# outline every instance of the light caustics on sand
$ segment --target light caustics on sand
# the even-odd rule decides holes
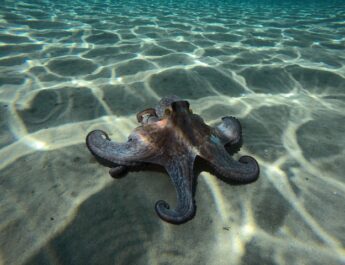
[[[244,141],[243,152],[258,159],[262,170],[259,181],[247,187],[229,187],[207,173],[199,177],[201,185],[207,184],[207,194],[200,196],[199,208],[207,209],[207,203],[215,203],[217,217],[208,227],[214,242],[207,246],[214,251],[206,259],[216,259],[223,265],[231,258],[233,264],[250,263],[249,253],[262,261],[289,265],[289,255],[306,264],[340,264],[345,261],[343,229],[344,213],[339,210],[343,207],[345,186],[342,176],[344,169],[344,103],[345,71],[343,12],[341,8],[325,6],[320,13],[317,7],[264,8],[241,5],[235,7],[224,3],[220,7],[187,1],[178,6],[168,0],[165,6],[156,6],[145,1],[139,5],[135,2],[131,5],[106,1],[100,6],[95,3],[44,1],[39,5],[24,1],[13,3],[7,2],[0,12],[0,136],[1,215],[0,232],[5,235],[14,234],[0,252],[0,262],[10,263],[19,258],[19,263],[23,263],[47,245],[52,260],[58,259],[58,250],[49,245],[58,234],[63,234],[75,219],[81,206],[113,182],[91,163],[83,146],[86,132],[96,128],[101,128],[112,133],[111,138],[122,141],[135,126],[135,113],[166,95],[175,94],[190,101],[194,112],[204,117],[207,123],[216,124],[219,115],[235,115],[243,123]],[[165,249],[180,243],[173,229],[161,224],[163,239],[154,238]],[[159,254],[151,249],[149,260],[159,263]],[[206,214],[200,216],[191,224],[196,226],[210,216]],[[199,232],[193,231],[191,235],[197,241],[202,241]],[[256,253],[275,253],[270,258],[265,258]],[[148,237],[142,228],[139,233],[144,241]],[[165,253],[160,260],[177,258]],[[61,215],[51,224],[50,215]],[[29,216],[32,210],[37,212],[35,219]],[[11,239],[21,235],[21,243]],[[18,224],[19,229],[13,230],[12,223]]]

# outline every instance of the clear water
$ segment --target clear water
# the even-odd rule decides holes
[[[276,3],[269,1],[45,1],[0,1],[0,264],[209,264],[216,265],[299,264],[322,265],[345,264],[345,165],[345,5],[342,1]],[[243,126],[244,144],[239,155],[250,154],[259,161],[261,172],[259,180],[249,185],[231,186],[205,172],[199,176],[196,196],[197,214],[193,220],[181,226],[170,225],[158,218],[153,208],[155,201],[162,199],[174,204],[176,195],[167,175],[157,172],[132,172],[120,180],[110,179],[106,168],[99,165],[91,156],[84,144],[86,133],[95,128],[106,130],[114,140],[123,141],[137,125],[135,115],[139,110],[153,106],[162,96],[175,94],[189,101],[194,112],[200,114],[208,124],[216,124],[221,116],[232,115],[239,118]]]

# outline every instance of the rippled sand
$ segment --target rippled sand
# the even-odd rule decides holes
[[[326,265],[345,264],[345,185],[344,181],[345,163],[345,12],[343,6],[336,3],[320,6],[314,4],[271,6],[253,2],[249,4],[232,4],[210,1],[180,3],[172,1],[116,1],[96,4],[83,1],[2,1],[0,15],[0,264],[204,264],[221,265],[294,264]],[[190,101],[193,112],[200,114],[208,124],[216,124],[221,116],[232,115],[239,118],[243,126],[244,144],[240,153],[254,156],[262,167],[258,182],[243,186],[231,186],[208,174],[200,174],[196,193],[197,213],[193,220],[181,226],[170,225],[160,220],[152,207],[159,198],[175,203],[175,192],[166,175],[158,172],[131,172],[124,179],[112,180],[105,169],[94,160],[84,145],[86,133],[95,128],[106,130],[114,140],[123,141],[136,125],[135,114],[142,109],[153,106],[162,96],[174,94]]]

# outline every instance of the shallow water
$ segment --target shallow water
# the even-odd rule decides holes
[[[341,2],[328,1],[324,4],[285,2],[284,6],[265,1],[234,2],[205,1],[46,1],[1,1],[0,20],[0,264],[246,264],[328,264],[345,264],[345,180],[345,135],[345,10]],[[175,203],[175,191],[165,173],[147,171],[131,172],[124,179],[112,180],[106,170],[96,162],[86,148],[84,142],[87,131],[97,128],[107,131],[113,140],[124,141],[136,125],[135,113],[152,106],[162,97],[175,94],[189,101],[194,113],[200,114],[208,124],[215,125],[223,115],[234,115],[242,122],[244,143],[239,155],[251,155],[257,159],[261,168],[260,180],[248,185],[231,186],[205,172],[199,176],[196,196],[197,212],[193,220],[178,227],[160,220],[152,207],[159,198]]]

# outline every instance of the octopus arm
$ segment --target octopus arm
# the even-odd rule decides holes
[[[184,159],[173,160],[167,165],[165,167],[171,179],[174,184],[177,194],[177,205],[175,209],[170,209],[169,204],[165,201],[161,200],[156,203],[155,209],[159,217],[164,220],[171,223],[176,224],[180,224],[184,223],[193,218],[195,214],[196,208],[194,200],[193,187],[194,178],[193,169],[194,158],[190,157],[189,159],[183,158]]]
[[[201,153],[201,157],[207,160],[220,175],[226,179],[232,181],[240,183],[249,183],[253,182],[257,180],[259,176],[259,166],[257,162],[253,157],[249,156],[243,156],[237,161],[232,158],[224,148],[223,146],[219,145],[210,146]]]
[[[213,128],[215,132],[215,133],[221,140],[224,145],[227,144],[235,144],[241,141],[242,134],[242,130],[240,122],[235,118],[230,116],[227,116],[222,118],[222,123],[217,126]]]
[[[149,161],[150,157],[154,156],[154,150],[149,145],[142,141],[137,137],[130,137],[128,141],[124,143],[117,143],[110,140],[108,136],[104,131],[98,130],[94,130],[87,135],[86,140],[86,144],[91,153],[97,157],[108,162],[119,165],[136,165],[142,162]]]

